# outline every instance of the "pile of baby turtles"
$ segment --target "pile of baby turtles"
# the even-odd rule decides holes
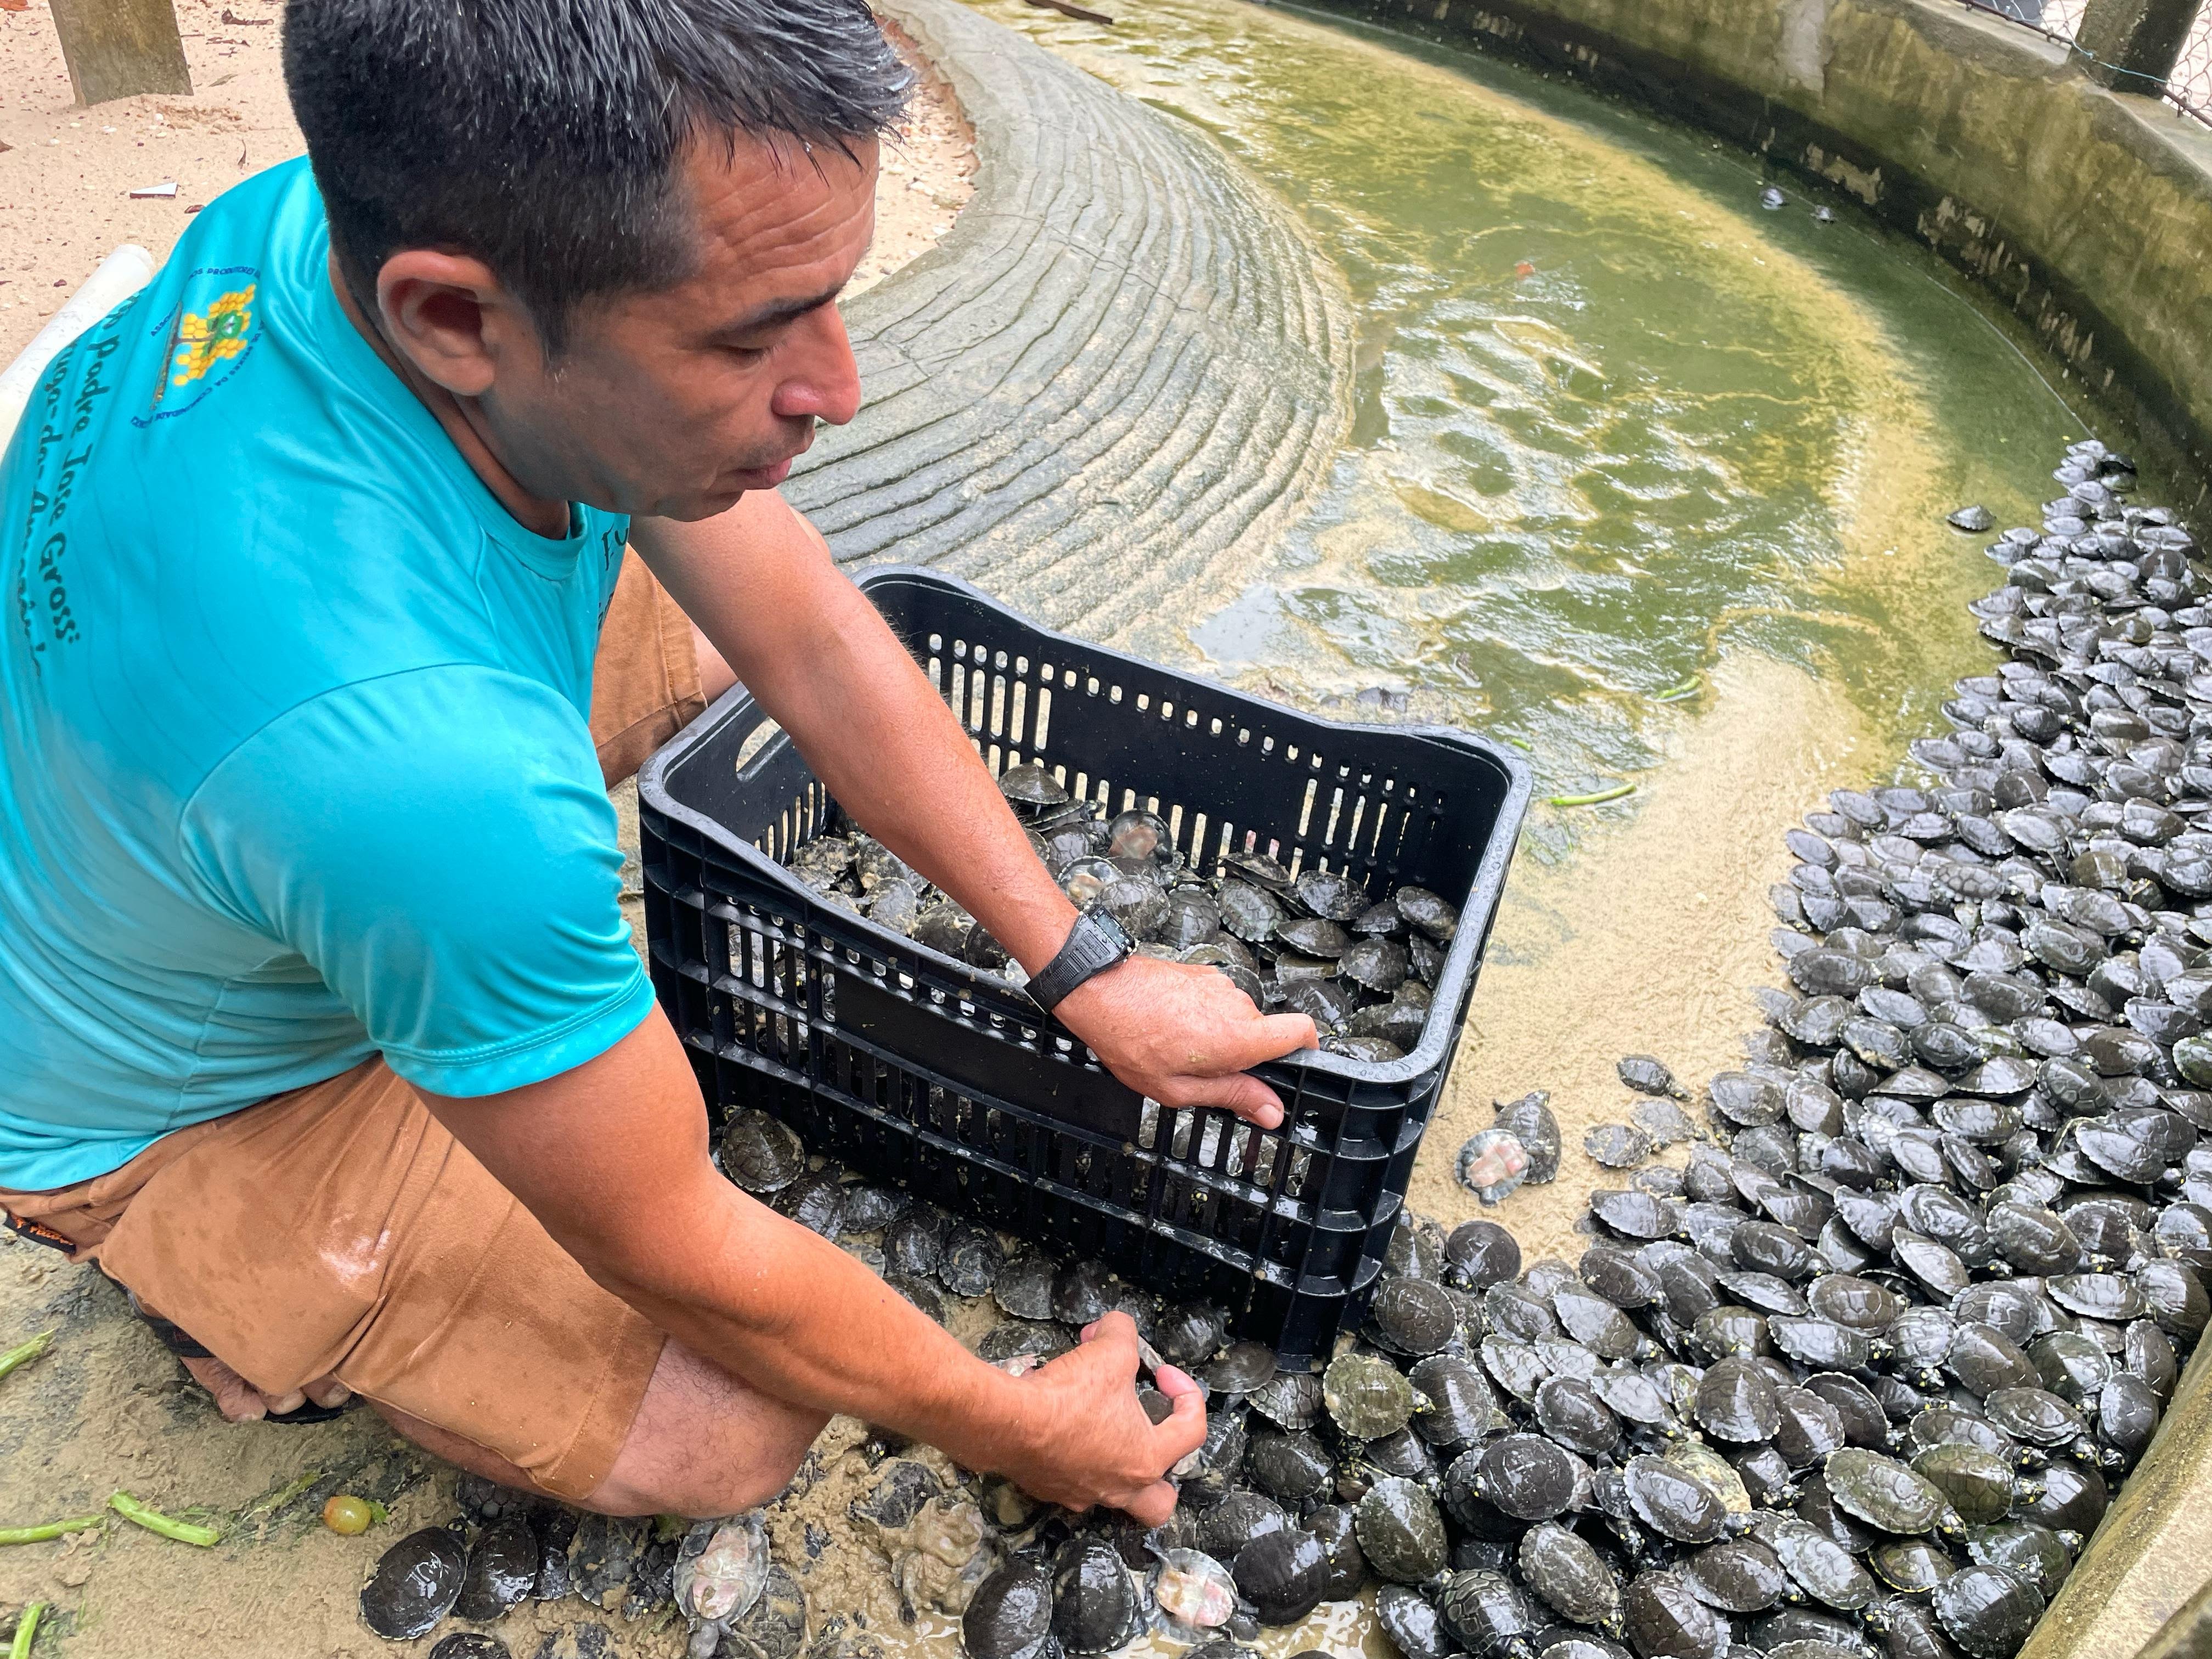
[[[1308,1013],[1329,1052],[1373,1063],[1398,1060],[1419,1043],[1459,916],[1453,903],[1421,886],[1403,884],[1378,896],[1340,871],[1288,867],[1256,845],[1225,853],[1210,871],[1194,866],[1177,848],[1169,822],[1141,805],[1110,815],[1102,801],[1075,798],[1053,770],[1033,760],[1010,767],[999,777],[1000,790],[1023,821],[1034,848],[1073,903],[1111,914],[1146,955],[1217,969],[1264,1010]],[[1023,970],[969,914],[864,831],[818,835],[793,849],[787,865],[815,893],[945,955],[1023,983]]]
[[[1620,1063],[1635,1109],[1588,1137],[1593,1158],[1634,1175],[1590,1196],[1580,1260],[1527,1261],[1504,1226],[1401,1216],[1365,1318],[1319,1370],[1284,1370],[1214,1306],[1165,1304],[1089,1262],[1060,1262],[812,1159],[787,1126],[755,1111],[727,1124],[716,1154],[732,1180],[855,1254],[934,1317],[983,1297],[999,1318],[975,1341],[979,1357],[1017,1373],[1048,1363],[1107,1311],[1128,1312],[1145,1341],[1139,1398],[1164,1415],[1150,1371],[1173,1364],[1208,1390],[1206,1442],[1175,1470],[1181,1501],[1161,1528],[1038,1507],[994,1479],[946,1480],[887,1447],[863,1517],[890,1540],[929,1520],[934,1541],[893,1568],[906,1609],[957,1618],[970,1659],[1064,1659],[1162,1638],[1206,1659],[1255,1659],[1260,1632],[1373,1587],[1375,1620],[1407,1659],[2010,1659],[2149,1443],[2212,1305],[2212,614],[2194,540],[2166,512],[2124,505],[2133,470],[2093,442],[2069,449],[2040,530],[2009,530],[1990,549],[2009,580],[1972,609],[2007,659],[1944,705],[1954,732],[1911,746],[1920,781],[1837,795],[1785,837],[1796,865],[1774,895],[1789,988],[1757,994],[1767,1023],[1698,1103],[1649,1056]],[[590,1586],[683,1613],[697,1658],[795,1659],[811,1633],[798,1583],[767,1559],[756,1516],[673,1532],[532,1508],[533,1534],[477,1512],[467,1550],[459,1532],[404,1540],[363,1598],[406,1575],[501,1583]],[[1240,888],[1274,906],[1249,971],[1289,993],[1284,962],[1343,961],[1279,931],[1311,918],[1400,946],[1409,979],[1449,924],[1368,931],[1239,865],[1200,883],[1072,801],[1036,800],[1031,822],[1059,875],[1096,875],[1100,898],[1155,865],[1154,897],[1202,893],[1224,917]],[[1459,1158],[1462,1179],[1489,1200],[1559,1171],[1559,1129],[1540,1093],[1508,1103]],[[855,836],[827,884],[912,884]],[[811,1659],[856,1659],[853,1632],[814,1631]]]

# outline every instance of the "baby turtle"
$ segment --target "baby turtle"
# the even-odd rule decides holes
[[[1525,1639],[1537,1628],[1538,1620],[1518,1586],[1498,1571],[1474,1567],[1453,1573],[1437,1593],[1437,1607],[1446,1630],[1468,1653],[1474,1655],[1505,1654],[1525,1650]]]
[[[951,1294],[966,1297],[981,1297],[990,1291],[1005,1257],[995,1234],[986,1228],[966,1224],[955,1227],[947,1237],[937,1270],[938,1279]]]
[[[1210,1391],[1216,1395],[1250,1395],[1276,1375],[1274,1351],[1263,1343],[1248,1340],[1233,1344],[1223,1351],[1207,1367],[1203,1376]]]
[[[1881,1531],[1900,1534],[1923,1534],[1955,1527],[1958,1522],[1941,1490],[1906,1466],[1876,1452],[1851,1446],[1830,1455],[1822,1468],[1823,1480],[1837,1506],[1849,1516]]]
[[[1133,809],[1119,814],[1106,827],[1106,852],[1109,858],[1145,860],[1157,860],[1172,853],[1171,836],[1167,823],[1157,814],[1145,809]]]
[[[389,1640],[410,1640],[428,1633],[452,1609],[460,1593],[467,1565],[461,1543],[450,1528],[427,1527],[406,1536],[385,1552],[359,1598],[362,1618],[374,1633]]]
[[[1583,1136],[1583,1148],[1588,1156],[1605,1169],[1629,1168],[1644,1162],[1652,1153],[1654,1143],[1650,1134],[1634,1124],[1603,1123],[1591,1127]]]
[[[1364,890],[1340,872],[1310,870],[1302,872],[1291,885],[1291,896],[1312,916],[1333,922],[1347,923],[1355,920],[1370,902]]]
[[[1954,1441],[1929,1446],[1913,1456],[1910,1468],[1939,1490],[1962,1521],[1969,1525],[1989,1524],[2004,1517],[2013,1505],[2014,1485],[2012,1464],[2007,1458],[1984,1447]]]
[[[1386,1359],[1373,1354],[1349,1353],[1333,1360],[1321,1378],[1326,1411],[1339,1430],[1357,1441],[1378,1440],[1405,1427],[1413,1417],[1415,1406],[1413,1389],[1407,1377]]]
[[[1048,1659],[1053,1651],[1054,1613],[1054,1575],[1039,1564],[1017,1558],[987,1577],[976,1589],[960,1620],[963,1650],[973,1659]]]
[[[1377,1291],[1368,1314],[1368,1328],[1378,1345],[1402,1356],[1419,1357],[1437,1353],[1458,1335],[1458,1312],[1450,1293],[1439,1285],[1419,1279],[1395,1276],[1387,1279]]]
[[[1444,1256],[1449,1271],[1463,1288],[1477,1290],[1514,1278],[1521,1272],[1521,1251],[1513,1233],[1498,1223],[1477,1219],[1462,1223],[1445,1238]]]
[[[1960,1570],[1935,1588],[1930,1605],[1945,1632],[1971,1659],[2009,1659],[2023,1644],[2044,1611],[2044,1597],[2025,1579],[2003,1567],[1976,1565]]]
[[[1281,906],[1269,892],[1245,882],[1224,882],[1218,894],[1223,928],[1226,933],[1255,945],[1270,939],[1285,917]]]
[[[1066,1653],[1083,1655],[1108,1653],[1127,1644],[1142,1633],[1144,1618],[1137,1584],[1115,1549],[1103,1539],[1076,1537],[1064,1544],[1054,1559],[1051,1581],[1053,1633]]]
[[[1279,1371],[1249,1394],[1249,1403],[1254,1413],[1280,1428],[1296,1432],[1310,1429],[1320,1421],[1325,1409],[1325,1395],[1322,1378],[1308,1371]]]
[[[1214,1559],[1193,1548],[1173,1548],[1164,1553],[1148,1577],[1148,1586],[1164,1633],[1176,1640],[1194,1643],[1206,1641],[1211,1633],[1227,1626],[1237,1613],[1237,1587],[1229,1570]]]
[[[1445,1565],[1449,1543],[1443,1518],[1427,1492],[1413,1480],[1387,1475],[1370,1486],[1355,1510],[1355,1528],[1359,1548],[1371,1568],[1379,1577],[1398,1583],[1421,1583],[1434,1577]]]
[[[1450,1659],[1460,1651],[1458,1641],[1446,1631],[1435,1604],[1415,1590],[1402,1584],[1386,1583],[1377,1589],[1375,1599],[1375,1620],[1404,1659]]]
[[[1508,1131],[1493,1127],[1475,1133],[1461,1147],[1455,1170],[1461,1184],[1486,1204],[1498,1204],[1528,1179],[1530,1159],[1522,1141]]]
[[[1723,1501],[1708,1486],[1676,1466],[1654,1455],[1641,1455],[1631,1459],[1621,1471],[1625,1491],[1637,1518],[1654,1531],[1683,1544],[1709,1544],[1719,1539],[1726,1529],[1728,1511]]]
[[[453,1610],[461,1618],[481,1622],[493,1621],[531,1594],[535,1587],[540,1562],[540,1547],[530,1515],[518,1511],[503,1514],[482,1528],[470,1550],[462,1585]]]
[[[749,1109],[733,1116],[725,1131],[719,1149],[723,1172],[742,1189],[758,1197],[774,1194],[792,1184],[806,1172],[807,1162],[804,1144],[794,1130],[763,1111]]]
[[[1219,1349],[1226,1334],[1227,1316],[1222,1310],[1207,1303],[1181,1304],[1163,1311],[1152,1326],[1150,1340],[1164,1358],[1176,1366],[1189,1367],[1206,1358]]]
[[[1246,1473],[1260,1488],[1285,1504],[1302,1504],[1316,1498],[1332,1487],[1335,1474],[1335,1461],[1316,1437],[1310,1433],[1263,1432],[1254,1436],[1245,1462]]]
[[[1728,1644],[1728,1622],[1696,1595],[1686,1576],[1678,1571],[1656,1569],[1640,1573],[1628,1586],[1623,1596],[1622,1625],[1632,1648],[1644,1659],[1718,1659]]]
[[[1869,1606],[1879,1592],[1875,1580],[1843,1547],[1802,1520],[1784,1519],[1765,1527],[1759,1535],[1793,1579],[1806,1594],[1824,1605],[1846,1613]]]
[[[1072,799],[1068,791],[1040,762],[1034,761],[1007,769],[998,779],[1001,793],[1012,805],[1035,809],[1066,805]]]
[[[1716,1438],[1737,1444],[1771,1441],[1780,1425],[1782,1414],[1772,1382],[1763,1370],[1751,1359],[1732,1357],[1719,1360],[1707,1369],[1697,1389],[1692,1412],[1700,1427]]]
[[[1232,1568],[1236,1587],[1251,1603],[1261,1625],[1280,1626],[1297,1623],[1318,1606],[1330,1577],[1326,1552],[1312,1533],[1288,1528],[1259,1537],[1237,1554]]]
[[[1291,951],[1307,957],[1335,962],[1353,947],[1350,935],[1336,922],[1316,917],[1301,916],[1285,919],[1276,926],[1274,938]]]
[[[1621,1589],[1618,1578],[1590,1545],[1575,1533],[1553,1521],[1546,1521],[1531,1527],[1521,1538],[1515,1559],[1522,1577],[1542,1600],[1564,1618],[1575,1623],[1609,1631],[1617,1628],[1621,1602]]]
[[[1408,884],[1396,889],[1390,898],[1406,923],[1437,942],[1448,941],[1455,937],[1459,920],[1458,910],[1431,890]]]
[[[750,1611],[767,1585],[772,1559],[761,1510],[726,1520],[700,1522],[689,1531],[678,1548],[671,1582],[676,1606],[690,1620],[692,1652],[714,1652],[722,1637]],[[483,1620],[486,1615],[463,1613],[463,1616]]]
[[[1650,1097],[1680,1097],[1681,1092],[1669,1068],[1656,1057],[1646,1054],[1632,1054],[1622,1057],[1616,1064],[1616,1073],[1621,1084],[1636,1092]]]
[[[1692,1593],[1711,1606],[1732,1613],[1750,1613],[1765,1611],[1792,1593],[1793,1584],[1772,1551],[1754,1538],[1724,1539],[1684,1557],[1680,1568]]]
[[[1053,1318],[1053,1285],[1059,1267],[1050,1257],[1027,1252],[1006,1261],[993,1283],[991,1295],[1000,1310],[1011,1318],[1025,1321],[1045,1321]]]
[[[1459,1354],[1436,1354],[1414,1364],[1408,1372],[1409,1383],[1428,1404],[1416,1417],[1413,1426],[1423,1439],[1436,1446],[1453,1448],[1468,1445],[1487,1433],[1498,1417],[1495,1398],[1484,1375],[1474,1363]]]
[[[1654,1097],[1638,1101],[1631,1112],[1631,1121],[1649,1136],[1655,1151],[1700,1138],[1702,1133],[1681,1108],[1670,1099]]]
[[[1575,1452],[1590,1457],[1610,1455],[1620,1445],[1624,1435],[1621,1422],[1601,1400],[1590,1382],[1574,1377],[1556,1376],[1546,1378],[1536,1389],[1533,1403],[1538,1424],[1551,1439]]]
[[[1504,1435],[1483,1449],[1475,1473],[1476,1492],[1504,1514],[1522,1521],[1547,1520],[1566,1511],[1575,1502],[1577,1488],[1575,1459],[1544,1435],[1522,1433]]]

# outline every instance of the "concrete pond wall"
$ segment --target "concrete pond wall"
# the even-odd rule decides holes
[[[2021,319],[2075,380],[2138,434],[2154,460],[2181,481],[2179,506],[2202,507],[2212,471],[2212,131],[2152,98],[2110,91],[2089,80],[2061,43],[1952,0],[1321,0],[1322,7],[1445,36],[1590,82],[1753,149],[1780,168],[1823,179],[1976,279]]]

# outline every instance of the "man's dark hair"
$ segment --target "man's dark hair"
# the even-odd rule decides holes
[[[412,246],[479,257],[529,307],[550,350],[558,351],[571,307],[586,296],[669,286],[688,276],[695,252],[679,182],[678,159],[692,139],[784,137],[832,145],[882,132],[899,118],[913,81],[862,0],[287,0],[283,46],[286,83],[349,282],[373,305],[374,274],[393,252]]]

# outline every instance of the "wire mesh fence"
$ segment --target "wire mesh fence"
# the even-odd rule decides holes
[[[2197,120],[2212,126],[2212,0],[2206,0],[2196,16],[2174,68],[2162,91],[2166,101]],[[2088,0],[1966,0],[1967,3],[2033,29],[2070,47],[2074,43]]]

